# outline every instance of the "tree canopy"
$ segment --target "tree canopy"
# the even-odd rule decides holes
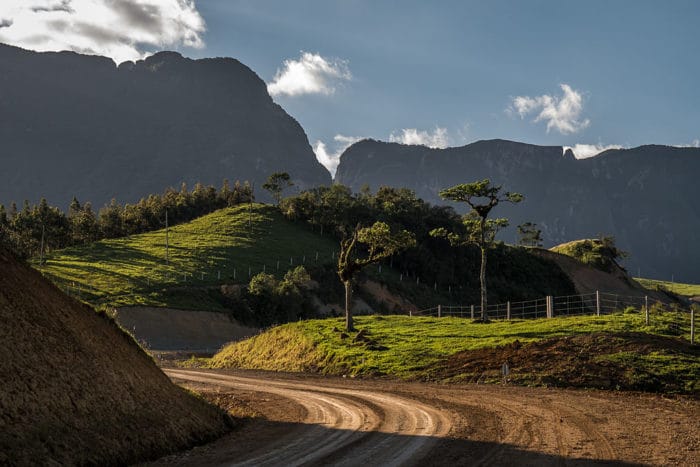
[[[443,199],[466,203],[472,210],[461,219],[465,229],[462,234],[448,231],[445,227],[434,229],[430,234],[434,236],[447,238],[453,246],[469,244],[476,244],[481,250],[480,283],[481,320],[487,322],[487,293],[486,276],[487,250],[494,244],[496,233],[508,225],[508,220],[504,218],[489,219],[488,217],[492,210],[500,203],[504,202],[519,203],[524,199],[520,193],[502,192],[502,186],[492,185],[489,179],[454,186],[440,191],[440,195]]]

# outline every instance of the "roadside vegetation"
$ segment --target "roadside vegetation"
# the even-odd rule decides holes
[[[325,374],[357,376],[386,376],[418,380],[497,382],[502,380],[501,367],[510,358],[516,360],[517,351],[534,357],[525,357],[519,365],[511,363],[509,381],[519,384],[615,388],[675,392],[698,395],[700,390],[700,348],[689,344],[689,322],[687,313],[653,311],[650,325],[645,325],[644,314],[630,309],[624,313],[600,316],[563,317],[550,319],[494,321],[487,325],[459,318],[408,317],[402,316],[359,316],[354,320],[359,333],[345,333],[342,319],[311,320],[277,326],[249,339],[226,346],[205,364],[218,368],[246,368],[281,371],[307,371]],[[480,356],[474,366],[453,363],[476,351]],[[576,348],[556,349],[572,339],[578,339]],[[539,345],[540,351],[530,351],[532,345]],[[575,373],[579,378],[563,377]],[[612,374],[607,380],[600,375]]]

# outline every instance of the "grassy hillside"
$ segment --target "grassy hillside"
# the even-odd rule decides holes
[[[630,312],[625,314],[495,322],[486,325],[455,318],[433,318],[393,316],[358,317],[356,325],[365,335],[357,338],[355,334],[348,336],[338,330],[343,328],[341,319],[313,320],[289,324],[273,328],[253,338],[227,346],[208,362],[215,367],[234,367],[289,371],[311,371],[332,374],[371,375],[386,375],[411,379],[443,379],[456,378],[460,374],[445,375],[440,369],[449,357],[461,351],[475,351],[507,345],[521,346],[533,342],[602,333],[609,336],[620,336],[624,341],[629,333],[643,333],[676,342],[689,337],[689,320],[687,314],[656,312],[652,317],[651,326],[645,326],[643,314]],[[645,374],[662,376],[681,383],[680,392],[700,391],[700,352],[665,350],[664,345],[648,347],[632,354],[638,356],[630,371],[638,378]],[[631,358],[626,346],[597,354],[594,349],[584,349],[599,363]],[[542,375],[519,375],[525,383],[542,382]],[[502,361],[494,362],[497,380]],[[519,374],[514,368],[514,377]]]
[[[163,306],[174,308],[219,311],[227,311],[231,305],[220,293],[220,284],[247,284],[251,276],[263,271],[282,275],[291,268],[303,263],[310,269],[325,267],[325,271],[317,273],[315,277],[321,284],[321,291],[336,302],[341,302],[342,290],[333,269],[339,242],[329,235],[322,236],[312,231],[306,224],[287,221],[273,206],[254,204],[251,209],[244,205],[221,210],[187,223],[171,227],[169,233],[169,263],[166,264],[166,232],[162,230],[122,238],[99,241],[87,246],[64,249],[49,255],[44,265],[34,265],[65,291],[93,305],[126,306],[130,305]],[[537,298],[547,295],[564,295],[575,293],[571,282],[557,266],[522,249],[501,245],[490,253],[489,270],[490,299],[500,301]],[[439,303],[475,303],[478,299],[478,266],[468,262],[469,270],[456,275],[453,285],[436,283],[428,277],[417,278],[390,268],[385,263],[381,270],[376,266],[367,267],[362,274],[384,284],[419,307],[429,307]],[[376,311],[402,311],[389,309],[358,291]]]
[[[295,266],[303,262],[308,265],[333,262],[332,254],[338,249],[336,242],[329,236],[322,237],[297,224],[287,221],[271,206],[254,204],[249,212],[249,206],[240,206],[224,209],[169,229],[169,265],[165,259],[166,231],[161,230],[124,238],[99,241],[85,247],[68,248],[49,255],[45,265],[37,267],[64,290],[92,304],[165,306],[177,308],[220,310],[224,308],[218,296],[218,285],[224,283],[248,283],[249,276],[264,271],[275,273],[284,274],[291,263]]]
[[[689,297],[700,296],[700,284],[688,284],[657,280],[640,278],[635,278],[635,280],[647,289],[668,291],[676,294]]]

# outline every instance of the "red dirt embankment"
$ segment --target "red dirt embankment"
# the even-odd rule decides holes
[[[0,376],[0,464],[38,465],[69,464],[120,465],[150,458],[206,441],[226,432],[230,423],[227,415],[171,383],[150,358],[109,318],[65,295],[35,271],[0,250]]]

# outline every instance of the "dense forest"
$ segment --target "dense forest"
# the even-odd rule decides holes
[[[0,204],[0,243],[18,256],[26,258],[69,246],[86,244],[104,238],[116,238],[163,228],[167,222],[172,225],[188,221],[222,208],[252,201],[254,192],[248,182],[237,182],[232,186],[225,180],[221,188],[196,184],[190,192],[184,182],[179,191],[169,187],[160,195],[150,195],[133,204],[120,204],[115,200],[95,212],[90,202],[82,203],[74,197],[67,212],[48,204],[47,200],[42,198],[39,204],[31,205],[26,200],[20,210],[13,202],[8,209]]]

